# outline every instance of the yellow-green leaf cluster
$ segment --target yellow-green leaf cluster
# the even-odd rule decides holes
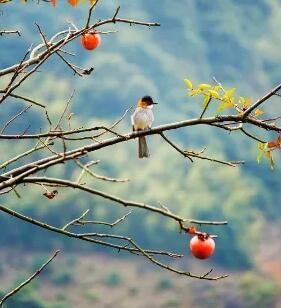
[[[246,98],[240,95],[238,101],[235,97],[236,88],[224,89],[221,84],[217,84],[213,86],[206,83],[202,83],[195,87],[192,82],[188,79],[184,79],[184,82],[189,92],[189,96],[197,96],[199,95],[203,96],[203,108],[207,108],[206,107],[212,99],[218,100],[219,104],[217,107],[217,112],[220,113],[227,108],[233,108],[240,113],[243,113],[249,107],[253,97]],[[257,108],[253,114],[257,117],[265,113],[261,110]]]
[[[252,97],[247,98],[247,99],[242,96],[240,96],[239,99],[238,104],[242,105],[242,107],[243,111],[247,109],[249,106],[252,100]]]
[[[242,112],[248,109],[248,107],[249,107],[252,100],[252,97],[250,97],[246,99],[244,97],[240,96],[239,99],[238,103],[241,107],[241,112]],[[262,109],[257,108],[254,113],[256,117],[260,116],[260,115],[264,114],[264,111],[260,110]]]
[[[217,109],[218,113],[219,112],[226,108],[233,107],[234,105],[234,100],[233,95],[234,97],[235,88],[232,88],[226,91],[223,90],[222,86],[217,84],[213,86],[209,84],[205,83],[201,83],[196,87],[193,86],[192,82],[188,79],[184,79],[184,82],[189,92],[189,96],[194,96],[199,95],[203,96],[203,108],[205,108],[210,102],[213,99],[217,100],[220,103]]]
[[[270,162],[270,168],[273,170],[275,166],[275,162],[274,161],[272,152],[268,146],[268,143],[258,142],[258,154],[256,158],[256,159],[259,164],[263,156],[264,157]]]

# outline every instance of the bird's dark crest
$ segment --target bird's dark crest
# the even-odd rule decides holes
[[[146,102],[150,104],[154,104],[153,100],[151,96],[143,96],[141,100],[144,102]]]

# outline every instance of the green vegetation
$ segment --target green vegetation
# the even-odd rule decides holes
[[[274,307],[276,303],[277,297],[279,293],[279,287],[277,283],[270,277],[266,277],[259,273],[247,272],[249,273],[244,274],[240,281],[240,290],[242,298],[242,302],[245,303],[243,307]]]
[[[67,303],[56,303],[47,305],[46,306],[45,308],[69,308],[69,304]]]
[[[165,305],[165,307],[179,307],[181,303],[179,298],[175,296],[173,297],[172,297],[168,300],[167,301]]]
[[[30,271],[33,272],[37,271],[46,261],[46,256],[40,255],[39,256],[35,256],[33,257],[31,266]],[[40,275],[44,277],[46,277],[50,276],[53,272],[53,264],[51,263],[46,267],[45,267],[43,271],[42,271]]]
[[[112,272],[108,274],[107,274],[106,278],[105,276],[104,284],[109,287],[114,287],[119,286],[122,282],[122,278],[120,274],[116,272]]]
[[[66,285],[54,284],[52,280],[53,274],[48,277],[38,278],[5,303],[8,308],[20,307],[61,308],[76,306],[78,300],[82,307],[91,307],[95,304],[99,307],[118,305],[123,307],[129,307],[135,304],[145,302],[154,307],[198,307],[202,308],[217,307],[275,307],[280,294],[280,288],[277,281],[272,277],[258,270],[244,272],[232,273],[229,278],[217,283],[188,279],[160,271],[153,271],[153,267],[146,267],[147,271],[143,271],[141,277],[136,270],[141,263],[138,258],[129,260],[123,259],[117,260],[112,256],[106,256],[103,260],[103,266],[97,267],[94,275],[86,275],[89,263],[89,254],[80,254],[79,261],[71,269],[76,273],[75,280]],[[9,286],[5,281],[5,288],[0,295],[0,297],[13,288],[26,277],[19,277],[15,270],[14,273],[10,273],[12,278],[17,277],[16,281]],[[60,272],[60,263],[53,263],[53,273]],[[64,263],[69,258],[67,252],[61,256],[60,261]],[[22,254],[22,260],[26,261],[32,254]],[[11,263],[6,263],[7,268],[11,268]],[[92,254],[94,258],[97,254]]]
[[[64,301],[68,298],[67,297],[65,293],[59,293],[56,295],[56,299],[59,301]]]
[[[86,292],[85,293],[84,295],[86,299],[88,299],[89,302],[98,302],[100,300],[101,296],[101,295],[98,291],[94,290],[90,290]]]
[[[134,297],[139,293],[139,289],[136,287],[130,287],[128,290],[128,292],[129,296]]]
[[[67,262],[67,267],[68,267],[72,268],[74,265],[75,267],[75,265],[77,261],[77,257],[75,256],[69,256],[66,262]]]
[[[53,274],[51,278],[52,283],[56,285],[61,286],[69,285],[73,280],[73,276],[72,272],[71,272],[67,270],[63,270],[65,271],[61,271],[53,273]]]
[[[46,302],[40,298],[40,297],[36,291],[34,290],[32,286],[27,286],[22,290],[15,295],[6,301],[4,308],[15,308],[13,307],[22,308],[27,308],[25,307],[34,308],[46,308]]]
[[[167,290],[172,288],[173,286],[171,280],[166,278],[163,278],[157,282],[156,289],[159,290]]]
[[[64,63],[50,62],[44,68],[44,74],[39,74],[22,88],[22,94],[31,93],[33,98],[47,105],[51,115],[57,115],[70,95],[69,89],[75,86],[76,94],[72,110],[75,114],[74,121],[81,123],[86,127],[95,123],[111,123],[143,94],[151,94],[158,102],[155,125],[197,116],[202,108],[201,102],[189,98],[183,82],[184,78],[211,83],[213,75],[228,88],[235,86],[243,96],[256,98],[263,94],[280,80],[281,60],[280,45],[281,7],[276,0],[245,1],[224,0],[210,1],[198,0],[173,2],[168,1],[135,1],[130,8],[122,7],[122,14],[129,17],[132,11],[151,20],[159,20],[163,27],[155,30],[141,29],[137,27],[125,28],[115,35],[107,36],[104,46],[93,57],[81,50],[76,41],[69,48],[78,55],[75,63],[82,67],[95,65],[95,73],[87,78],[79,79],[66,72]],[[201,127],[185,129],[169,134],[181,147],[199,151],[206,146],[209,155],[223,159],[236,160],[246,159],[246,165],[235,169],[206,162],[191,163],[183,159],[156,136],[149,138],[152,156],[148,161],[138,161],[136,155],[136,145],[132,142],[118,148],[118,155],[112,157],[112,149],[105,150],[93,158],[102,160],[95,170],[100,174],[132,179],[128,184],[110,184],[98,181],[90,182],[94,187],[131,200],[147,202],[154,205],[159,199],[172,210],[186,217],[210,220],[228,219],[228,226],[205,229],[218,235],[216,252],[212,260],[226,269],[249,269],[255,267],[254,253],[266,224],[280,224],[280,157],[276,157],[276,169],[273,173],[263,161],[258,165],[255,160],[258,150],[256,142],[247,139],[235,132],[231,134],[219,132],[214,128]],[[87,208],[91,208],[94,218],[111,221],[124,214],[124,209],[100,198],[79,194],[75,191],[59,189],[58,197],[51,201],[44,197],[38,188],[18,187],[21,200],[15,195],[3,196],[1,202],[30,216],[60,227],[68,221],[80,215]],[[49,4],[36,5],[32,3],[25,6],[7,5],[2,19],[7,28],[15,28],[14,19],[24,34],[21,38],[1,38],[1,68],[22,58],[27,46],[40,40],[33,22],[37,19],[48,36],[68,26],[60,14],[69,14],[69,18],[80,24],[83,6],[76,10],[60,6],[55,13]],[[118,232],[128,234],[143,246],[180,251],[188,255],[187,236],[178,234],[178,226],[154,214],[135,211],[127,221],[118,227]],[[103,248],[64,238],[10,218],[3,214],[0,218],[1,229],[8,235],[0,238],[1,247],[18,246],[31,250],[46,249],[61,246],[73,251],[83,251]],[[240,295],[252,305],[271,305],[275,297],[275,285],[268,282],[257,285],[248,283],[247,276],[240,289],[249,291]],[[24,130],[32,122],[31,132],[47,129],[47,125],[40,120],[40,112],[33,108],[32,112],[14,125]],[[1,140],[1,161],[31,147],[31,143],[17,141],[11,145]],[[19,293],[7,307],[21,307],[22,303],[31,307],[43,307],[42,301],[31,292],[27,301],[25,293]],[[53,282],[59,285],[70,284],[73,279],[71,272],[54,273],[50,264],[42,274],[51,277]],[[70,164],[47,172],[73,178],[77,175]],[[110,287],[121,285],[122,279],[118,273],[110,273],[103,282]],[[22,108],[15,103],[3,104],[2,114],[15,114]],[[264,111],[272,116],[278,108],[275,101]],[[105,2],[102,14],[112,16],[112,6]],[[120,131],[130,130],[130,121],[128,117],[120,127]],[[31,268],[36,270],[43,262],[36,257]],[[259,138],[271,139],[273,137],[265,134]],[[167,283],[162,283],[162,289],[167,288]],[[1,126],[7,121],[3,116]],[[41,157],[37,152],[33,157]]]

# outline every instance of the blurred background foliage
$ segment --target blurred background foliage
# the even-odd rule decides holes
[[[237,1],[232,0],[138,1],[104,1],[95,11],[94,20],[112,16],[117,4],[121,5],[120,17],[160,22],[162,27],[149,29],[145,27],[122,25],[106,26],[105,30],[118,29],[119,33],[102,36],[102,45],[94,53],[83,50],[78,39],[73,42],[66,49],[77,54],[73,61],[83,67],[95,66],[93,74],[84,78],[74,77],[56,55],[42,67],[41,72],[34,75],[18,92],[46,105],[51,116],[57,119],[73,89],[76,90],[71,109],[74,114],[71,126],[85,126],[112,123],[141,96],[149,93],[159,104],[155,109],[155,125],[196,117],[202,108],[201,101],[188,97],[183,78],[189,78],[195,83],[211,83],[213,75],[226,87],[236,87],[239,95],[256,99],[280,82],[281,60],[279,31],[281,24],[281,0]],[[130,182],[126,184],[113,184],[87,178],[90,186],[124,198],[156,205],[159,200],[173,211],[185,217],[209,220],[228,220],[228,226],[203,229],[218,234],[217,249],[211,262],[227,271],[240,270],[254,270],[257,266],[257,252],[265,240],[267,225],[277,229],[281,222],[280,157],[275,153],[276,170],[272,171],[266,162],[256,163],[257,143],[236,132],[229,134],[214,128],[197,126],[166,133],[181,146],[195,151],[207,147],[206,153],[213,157],[231,160],[246,160],[245,166],[233,168],[204,161],[197,161],[193,164],[184,159],[157,136],[148,137],[152,155],[149,160],[138,160],[135,142],[125,143],[91,154],[89,158],[102,160],[93,170],[111,177],[130,178]],[[21,30],[22,37],[10,35],[1,38],[1,69],[20,61],[27,48],[40,42],[34,21],[38,22],[48,37],[68,27],[66,20],[71,20],[78,26],[84,26],[88,5],[82,4],[74,9],[61,1],[55,9],[47,3],[29,3],[25,5],[12,4],[3,6],[2,27]],[[57,226],[62,226],[90,207],[93,219],[113,221],[127,211],[111,202],[72,190],[59,189],[59,196],[51,201],[43,197],[40,187],[23,186],[18,189],[21,199],[12,194],[0,198],[2,203],[25,214]],[[136,210],[129,218],[115,229],[115,233],[130,235],[140,244],[146,247],[173,249],[190,257],[187,248],[188,236],[179,233],[178,225],[154,214]],[[21,247],[28,250],[38,250],[62,247],[71,251],[108,250],[57,235],[16,220],[1,213],[0,218],[0,241],[2,247]],[[6,132],[12,132],[23,129],[31,122],[30,133],[47,127],[40,109],[32,107],[31,111]],[[1,141],[1,162],[31,147],[33,143],[25,141]],[[13,99],[1,106],[1,125],[22,108],[23,104]],[[79,173],[73,164],[53,168],[51,173],[60,177],[76,178]],[[266,116],[280,114],[280,98],[274,98],[263,107]],[[257,281],[250,275],[240,282],[243,290],[252,287],[251,280]],[[131,130],[128,116],[119,128],[120,133]],[[252,306],[257,305],[250,289],[245,295]],[[274,138],[273,134],[251,131],[267,140]],[[260,292],[276,293],[270,285],[263,285]],[[32,155],[33,159],[50,154],[46,151]],[[99,227],[94,230],[105,232],[106,228]],[[110,276],[106,281],[121,280]],[[71,147],[78,146],[75,141]],[[277,239],[270,244],[279,243]]]

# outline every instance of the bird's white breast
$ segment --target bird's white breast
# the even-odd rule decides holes
[[[141,130],[149,128],[152,126],[152,123],[154,119],[153,113],[151,108],[144,108],[138,107],[135,111],[131,117],[132,126],[133,125],[135,130]]]

